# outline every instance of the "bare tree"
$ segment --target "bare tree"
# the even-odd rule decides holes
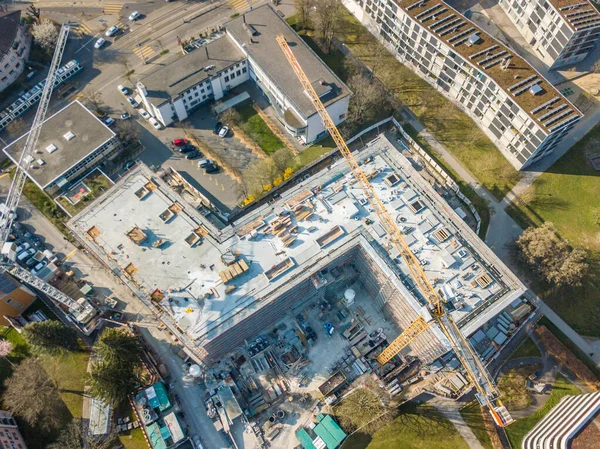
[[[339,418],[342,425],[345,429],[351,431],[361,428],[367,433],[381,427],[393,419],[395,410],[383,401],[376,388],[361,387],[357,389],[344,399],[340,405],[335,408],[335,415]]]
[[[315,27],[318,36],[326,52],[330,51],[333,38],[338,28],[342,14],[342,8],[341,0],[319,0],[315,6]]]
[[[112,433],[101,439],[96,438],[93,436],[88,434],[87,427],[82,419],[73,419],[70,424],[63,429],[62,430],[57,440],[46,448],[49,449],[110,449],[115,447],[116,439],[116,435]]]
[[[349,79],[348,83],[354,93],[350,101],[348,113],[348,122],[352,125],[359,125],[368,121],[375,117],[377,113],[381,108],[386,106],[386,97],[384,87],[379,83],[375,83],[368,79],[363,75],[355,75]]]
[[[377,76],[379,73],[379,69],[383,67],[386,62],[386,58],[390,56],[390,54],[383,44],[374,39],[369,43],[367,48],[367,52],[369,56],[369,63],[371,70],[372,76]]]
[[[115,132],[123,144],[127,144],[138,139],[139,137],[139,129],[137,123],[131,120],[122,120],[118,122]]]
[[[12,413],[16,415],[32,426],[48,431],[59,428],[62,422],[61,408],[65,406],[59,395],[56,383],[49,377],[40,363],[35,358],[27,358],[16,367],[12,376],[5,381],[6,390],[3,396],[4,403]]]
[[[6,128],[6,130],[12,137],[16,138],[22,136],[26,130],[27,126],[25,120],[19,117],[11,122]]]
[[[556,286],[579,286],[589,270],[589,265],[586,261],[587,254],[580,248],[571,248],[568,242],[558,236],[552,223],[547,222],[538,228],[530,227],[523,232],[516,242],[521,258],[546,281]]]
[[[87,102],[92,106],[93,106],[97,113],[102,113],[100,106],[102,105],[102,94],[98,91],[88,86],[82,93],[85,100]]]
[[[294,5],[297,15],[299,24],[302,30],[306,29],[308,28],[312,12],[316,0],[294,0]]]
[[[32,3],[27,7],[26,11],[26,15],[31,18],[34,24],[39,24],[40,22],[40,9],[35,7]]]
[[[272,154],[271,158],[280,173],[282,173],[293,164],[294,158],[292,151],[288,148],[284,147]]]
[[[241,120],[241,117],[239,113],[236,109],[232,108],[229,108],[221,113],[218,118],[224,123],[238,124]]]
[[[43,50],[49,54],[52,52],[55,46],[58,39],[59,32],[57,27],[55,23],[47,19],[43,19],[40,23],[37,23],[32,26],[32,34],[35,39],[37,43]]]

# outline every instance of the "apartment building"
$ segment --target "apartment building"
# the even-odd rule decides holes
[[[21,10],[7,11],[0,12],[0,93],[13,83],[24,71],[31,46],[31,38],[27,33],[26,26],[21,23]]]
[[[44,121],[40,133],[36,150],[30,157],[31,161],[28,177],[41,189],[52,195],[66,189],[82,178],[93,169],[116,157],[122,149],[122,144],[114,132],[94,114],[78,101],[74,101]],[[29,133],[27,133],[2,150],[13,162],[18,163],[22,153]]]
[[[552,69],[581,61],[592,51],[600,35],[600,15],[595,7],[587,0],[499,0],[499,4],[527,41],[533,48],[541,60]]]
[[[550,154],[581,118],[583,114],[522,58],[483,31],[442,0],[344,0],[344,4],[356,18],[381,40],[396,57],[463,110],[495,144],[504,156],[516,169],[520,170]]]
[[[323,138],[327,133],[309,97],[305,92],[276,41],[276,36],[281,34],[285,36],[336,125],[342,123],[346,118],[351,91],[319,58],[281,17],[268,5],[263,5],[233,19],[225,25],[226,34],[177,59],[173,60],[167,65],[141,79],[136,87],[146,109],[165,126],[184,120],[200,105],[223,98],[229,92],[247,81],[252,81],[270,103],[288,132],[301,142],[307,144]]]
[[[27,447],[16,422],[12,415],[7,411],[0,411],[0,449],[27,449]]]

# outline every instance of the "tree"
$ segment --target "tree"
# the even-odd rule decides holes
[[[385,404],[378,395],[378,389],[369,387],[359,387],[343,400],[341,404],[335,408],[335,414],[340,420],[340,422],[345,429],[352,431],[362,428],[366,432],[379,428],[394,418],[394,409]]]
[[[102,95],[100,91],[95,90],[90,87],[84,89],[82,93],[84,100],[94,107],[95,111],[99,114],[103,113],[100,107],[102,104]]]
[[[3,396],[4,403],[10,411],[30,425],[37,427],[45,431],[50,431],[59,427],[62,419],[61,408],[65,406],[58,393],[57,386],[46,373],[38,360],[33,358],[27,358],[16,367],[12,376],[5,381],[6,390]]]
[[[292,152],[289,148],[285,147],[275,152],[271,157],[277,169],[280,173],[284,173],[285,170],[292,165],[294,160],[294,156]]]
[[[116,435],[112,433],[102,439],[96,438],[88,434],[85,422],[81,419],[73,419],[70,424],[63,429],[62,430],[57,440],[46,448],[49,449],[111,449],[115,446]]]
[[[6,127],[6,131],[13,137],[16,138],[22,136],[25,132],[27,128],[26,121],[25,123],[24,119],[19,117],[14,120]]]
[[[385,46],[377,40],[373,39],[367,46],[367,53],[369,56],[369,63],[371,70],[372,76],[377,76],[379,73],[379,69],[385,66],[386,58],[391,56]]]
[[[314,6],[315,0],[294,0],[294,5],[296,12],[300,29],[304,30],[308,28],[312,11]]]
[[[526,229],[516,241],[520,256],[530,267],[534,271],[546,281],[556,286],[579,286],[589,270],[589,265],[586,261],[586,253],[580,248],[571,248],[568,241],[559,237],[552,223],[547,222],[538,228],[532,227]]]
[[[319,0],[315,6],[315,27],[318,36],[326,52],[330,51],[333,38],[338,28],[342,14],[342,7],[341,0]]]
[[[241,117],[239,113],[236,109],[232,108],[229,108],[221,113],[219,116],[220,121],[224,123],[236,124],[240,122],[241,121]]]
[[[139,383],[138,371],[137,367],[131,366],[125,366],[119,363],[112,363],[102,360],[92,363],[91,369],[88,375],[87,383],[89,387],[88,392],[92,397],[103,400],[105,403],[117,406],[127,399],[130,394],[134,393]]]
[[[348,121],[350,125],[359,125],[369,121],[374,118],[379,110],[386,105],[387,101],[383,86],[379,83],[374,82],[363,75],[354,75],[348,81],[349,86],[354,91],[350,101],[348,112]]]
[[[31,19],[33,24],[39,24],[40,22],[40,9],[35,7],[32,3],[27,7],[26,11],[26,15]]]
[[[55,23],[47,19],[43,19],[40,23],[35,23],[32,27],[32,33],[37,43],[45,52],[49,54],[53,51],[55,46],[58,39],[59,34],[58,29]]]
[[[122,120],[118,122],[116,127],[115,132],[121,141],[126,144],[138,139],[139,135],[139,129],[137,124],[132,120]]]
[[[23,328],[22,333],[23,337],[31,347],[33,352],[40,354],[47,354],[54,355],[63,353],[66,351],[76,351],[80,349],[79,341],[75,330],[62,324],[61,322],[54,320],[48,320],[40,322],[30,322]]]
[[[93,349],[96,354],[101,357],[102,361],[112,364],[118,364],[126,366],[131,365],[139,367],[142,353],[142,348],[136,336],[124,331],[120,329],[106,328],[96,342]]]
[[[13,345],[10,341],[6,340],[0,340],[0,357],[4,358],[14,369],[15,365],[8,359],[8,357],[13,350]]]

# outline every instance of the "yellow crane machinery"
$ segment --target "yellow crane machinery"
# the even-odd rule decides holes
[[[382,365],[388,362],[412,341],[433,324],[437,323],[449,341],[456,355],[465,369],[470,381],[477,391],[477,398],[481,404],[488,407],[495,421],[502,428],[514,421],[498,399],[499,393],[480,360],[446,311],[439,295],[433,287],[422,268],[420,263],[402,236],[400,230],[373,188],[368,178],[354,157],[293,53],[284,36],[280,35],[275,38],[305,91],[309,96],[323,123],[349,165],[351,170],[386,231],[408,267],[412,278],[429,304],[429,310],[421,315],[412,323],[378,356],[377,361]]]

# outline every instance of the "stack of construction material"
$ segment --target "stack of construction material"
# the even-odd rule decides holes
[[[249,269],[249,268],[245,260],[242,259],[236,262],[235,262],[219,273],[221,280],[226,284],[235,278],[241,275]]]

